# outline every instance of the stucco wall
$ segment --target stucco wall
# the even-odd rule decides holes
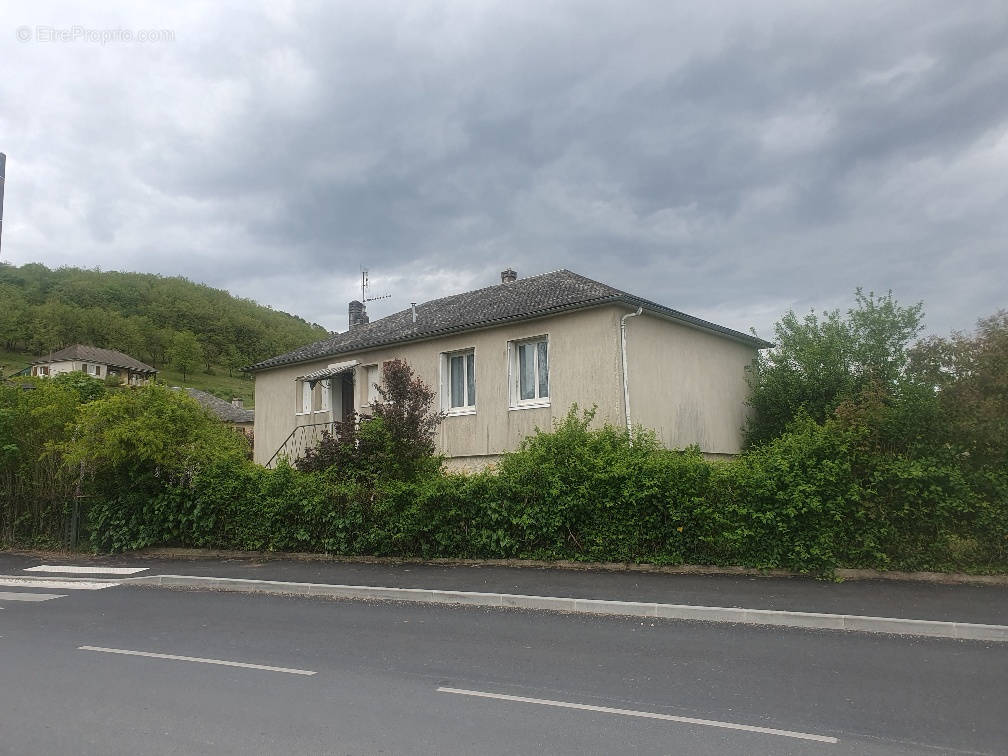
[[[47,367],[48,371],[47,376],[52,377],[61,373],[82,372],[85,365],[97,365],[99,369],[97,375],[90,372],[86,373],[93,378],[107,378],[110,368],[107,364],[99,362],[90,362],[78,360],[68,360],[32,366],[32,374],[37,376],[41,375],[38,368]],[[111,370],[127,380],[131,385],[141,385],[147,383],[151,376],[133,372],[125,368],[112,367]]]
[[[746,419],[748,388],[745,379],[745,368],[755,357],[757,350],[740,342],[648,314],[627,319],[627,340],[631,413],[632,421],[655,430],[668,448],[681,448],[696,443],[707,454],[737,454],[742,443],[741,429]]]
[[[446,417],[439,430],[437,440],[440,452],[452,457],[466,457],[474,467],[489,454],[489,459],[514,448],[537,427],[548,429],[556,417],[562,417],[573,402],[585,407],[599,405],[597,420],[622,423],[622,391],[618,328],[619,308],[609,307],[570,313],[427,341],[364,352],[342,354],[316,361],[259,372],[255,382],[255,460],[263,465],[284,442],[296,424],[329,421],[331,412],[297,416],[296,378],[334,363],[357,358],[361,364],[355,375],[356,409],[366,404],[365,366],[397,358],[404,359],[427,384],[436,390],[440,387],[441,352],[475,348],[477,393],[476,414]],[[545,334],[549,337],[550,407],[509,409],[508,378],[508,342]]]
[[[53,376],[59,374],[73,372],[80,372],[85,362],[79,361],[62,361],[44,364],[43,366],[49,369],[48,375]],[[107,370],[107,366],[100,365],[101,372],[99,377],[104,377]],[[95,363],[85,363],[87,364],[97,364]]]

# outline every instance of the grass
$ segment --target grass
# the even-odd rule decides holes
[[[158,380],[170,386],[182,386],[194,388],[210,393],[229,402],[235,396],[243,399],[245,407],[251,409],[254,405],[254,381],[240,376],[229,376],[226,368],[213,366],[213,374],[208,374],[201,369],[188,373],[184,381],[181,371],[168,367],[159,368]],[[30,353],[10,352],[0,349],[0,375],[10,375],[30,365],[35,358]]]

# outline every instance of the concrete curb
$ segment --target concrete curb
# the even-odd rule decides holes
[[[122,579],[121,583],[148,586],[351,599],[363,599],[555,611],[586,614],[656,618],[837,630],[968,640],[1008,642],[1008,626],[955,622],[771,610],[541,596],[412,588],[342,585],[177,575],[155,575],[144,577]]]
[[[349,564],[421,565],[471,567],[494,567],[667,574],[672,575],[771,577],[814,579],[811,574],[779,569],[763,569],[733,566],[697,565],[656,565],[647,563],[556,561],[511,559],[477,559],[347,556],[310,552],[282,552],[153,547],[122,554],[126,556],[143,559],[174,559],[197,560],[232,559],[263,561],[292,561]],[[837,568],[832,575],[842,581],[879,580],[941,584],[963,584],[1008,587],[1008,574],[986,574],[892,571],[846,568]],[[90,560],[104,559],[114,555],[64,551],[5,549],[0,553],[43,558],[72,558]]]
[[[355,564],[409,564],[441,566],[558,569],[581,571],[595,570],[615,572],[649,573],[679,575],[726,575],[730,576],[811,578],[809,574],[780,569],[763,569],[733,566],[695,565],[657,565],[646,563],[616,562],[584,562],[565,560],[554,561],[511,559],[471,559],[344,556],[311,552],[272,552],[156,547],[129,553],[134,557],[195,560],[206,559],[241,559],[267,561],[282,560]],[[1008,574],[985,574],[891,571],[864,569],[840,568],[834,571],[834,577],[841,580],[885,580],[947,584],[966,584],[1008,586]]]

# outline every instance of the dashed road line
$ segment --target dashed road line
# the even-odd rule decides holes
[[[84,650],[115,654],[144,657],[168,660],[192,662],[285,673],[298,675],[311,676],[316,675],[315,671],[224,660],[204,658],[131,650],[89,646],[79,646],[77,650]]]
[[[829,736],[728,722],[617,708],[519,696],[446,687],[437,687],[437,692],[523,703],[535,704],[563,708],[652,719],[750,732],[834,744],[839,743],[837,738]]]

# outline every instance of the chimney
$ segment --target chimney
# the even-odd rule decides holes
[[[231,401],[232,406],[239,409],[243,409],[243,399],[239,397],[233,397]]]
[[[510,268],[501,272],[501,284],[507,284],[512,283],[516,281],[518,276],[517,272]]]
[[[348,327],[350,331],[359,326],[369,322],[363,302],[354,300],[349,303],[348,314]]]

